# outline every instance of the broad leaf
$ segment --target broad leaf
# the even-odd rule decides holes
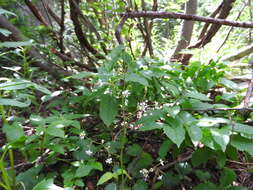
[[[114,174],[110,172],[107,172],[103,174],[100,178],[97,184],[97,185],[101,185],[108,181],[114,177]]]
[[[64,138],[65,133],[63,132],[65,131],[57,126],[54,126],[53,125],[49,126],[46,130],[46,133],[52,136]]]
[[[19,138],[24,136],[24,134],[25,136],[24,131],[21,124],[16,122],[11,125],[7,124],[6,123],[3,127],[3,131],[5,134],[9,142],[11,142],[19,139]]]
[[[237,132],[246,134],[253,135],[253,127],[248,125],[236,123],[233,127],[233,130]]]
[[[191,140],[194,145],[198,145],[197,144],[202,138],[202,132],[200,128],[198,126],[194,125],[189,125],[191,126],[187,126],[186,129],[191,139]]]
[[[64,189],[58,186],[53,183],[53,179],[46,179],[42,181],[35,186],[32,190],[64,190]]]
[[[232,169],[228,168],[224,168],[224,169],[221,174],[220,179],[220,184],[224,187],[225,187],[232,184],[234,180],[235,182],[236,178],[236,175],[234,171]]]
[[[13,33],[8,30],[1,28],[0,29],[0,33],[7,37],[8,37],[11,33]]]
[[[126,77],[126,81],[136,82],[145,86],[148,86],[149,84],[146,78],[138,74],[132,73],[128,74]]]
[[[183,96],[187,97],[200,100],[203,101],[211,101],[211,99],[210,99],[204,94],[197,92],[188,92]]]
[[[226,148],[226,147],[228,144],[230,140],[230,131],[231,131],[230,127],[226,126],[227,127],[224,127],[220,129],[215,129],[217,128],[211,129],[210,130],[210,131],[216,143],[220,145],[223,152],[225,152]]]
[[[185,138],[185,132],[184,128],[181,123],[177,120],[172,118],[167,118],[166,121],[170,124],[168,125],[164,125],[163,128],[164,132],[172,142],[173,142],[179,147],[184,140]]]
[[[202,164],[207,162],[211,157],[212,155],[212,151],[210,149],[206,148],[201,148],[203,149],[198,149],[193,153],[192,158],[192,163],[194,167],[196,167]]]
[[[100,116],[104,123],[108,126],[110,126],[113,122],[118,112],[118,106],[115,98],[112,96],[108,94],[104,94],[101,99],[100,106]]]
[[[233,136],[231,140],[231,145],[238,149],[238,150],[242,151],[246,151],[252,155],[253,155],[253,145],[252,140],[246,138],[238,135],[234,136]]]

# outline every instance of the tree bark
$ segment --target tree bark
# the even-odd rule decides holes
[[[186,48],[189,44],[191,40],[193,30],[194,22],[195,21],[192,21],[184,20],[183,23],[181,31],[180,41],[179,39],[177,46],[174,51],[173,55],[171,57],[171,61],[176,60],[180,58],[180,54],[179,53],[181,50]],[[189,0],[189,1],[185,3],[185,14],[195,15],[197,10],[197,0]]]
[[[222,60],[227,61],[235,61],[252,53],[253,53],[253,44],[250,45],[245,47],[239,50],[235,53],[227,56],[223,58],[222,59]]]

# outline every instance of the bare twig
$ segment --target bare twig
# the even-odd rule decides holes
[[[201,16],[185,14],[183,13],[165,12],[147,11],[146,11],[136,11],[132,12],[129,12],[121,13],[118,15],[125,16],[128,18],[139,18],[144,17],[156,19],[154,18],[160,18],[164,19],[169,18],[180,19],[197,21],[209,23],[216,24],[231,26],[245,28],[253,28],[253,23],[251,22],[245,22],[231,21],[224,19],[214,18]]]
[[[119,44],[123,44],[123,39],[121,35],[122,28],[127,19],[127,16],[123,16],[121,20],[119,25],[117,27],[115,33],[116,38]]]

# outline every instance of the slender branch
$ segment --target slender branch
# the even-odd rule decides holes
[[[180,19],[197,21],[209,23],[224,25],[237,27],[246,28],[253,28],[253,23],[251,22],[246,22],[230,21],[225,19],[221,19],[208,17],[193,15],[181,13],[167,12],[146,11],[145,11],[132,11],[134,12],[129,12],[121,13],[118,15],[125,16],[132,19],[135,18],[147,17],[148,18],[160,18],[165,19],[169,18]]]
[[[61,3],[61,15],[60,30],[60,39],[59,46],[60,44],[61,53],[64,53],[64,48],[65,50],[64,45],[64,39],[65,23],[65,18],[64,20],[65,16],[65,11],[64,4],[64,0],[61,0],[60,5]]]
[[[119,44],[123,44],[123,39],[121,35],[122,28],[125,23],[127,19],[127,16],[123,16],[121,20],[119,25],[117,27],[115,33],[116,38]]]

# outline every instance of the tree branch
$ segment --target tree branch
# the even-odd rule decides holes
[[[118,15],[125,16],[132,19],[135,18],[147,17],[145,18],[160,18],[165,19],[169,18],[180,19],[196,21],[204,22],[208,23],[224,25],[237,27],[246,28],[253,28],[253,23],[251,22],[245,22],[231,21],[224,19],[214,18],[201,16],[186,14],[182,13],[166,12],[146,11],[132,11],[134,12],[129,12],[121,13]]]

